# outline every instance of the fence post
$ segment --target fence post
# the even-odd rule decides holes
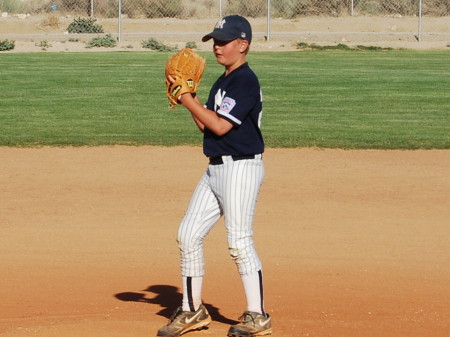
[[[121,39],[121,34],[122,26],[121,28],[122,20],[122,0],[118,0],[118,40],[120,43]]]
[[[421,41],[422,29],[422,0],[419,0],[419,5],[418,22],[418,34],[417,39],[419,43]]]
[[[267,0],[267,26],[266,41],[269,42],[270,40],[270,17],[271,1],[269,0]]]

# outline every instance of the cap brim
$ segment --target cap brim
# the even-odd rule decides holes
[[[214,38],[221,41],[230,41],[236,39],[235,37],[229,36],[231,35],[220,31],[214,31],[209,34],[205,35],[202,39],[203,42],[205,42],[213,38]]]

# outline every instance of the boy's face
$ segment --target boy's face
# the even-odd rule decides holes
[[[230,41],[221,41],[214,38],[213,51],[218,63],[228,68],[234,66],[232,65],[240,64],[245,61],[246,54],[245,53],[248,47],[248,41],[239,39],[237,39]]]

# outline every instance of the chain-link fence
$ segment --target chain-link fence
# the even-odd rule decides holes
[[[177,18],[194,18],[217,17],[233,13],[249,17],[257,17],[266,16],[270,5],[271,14],[275,17],[292,18],[300,16],[323,15],[327,16],[358,15],[381,15],[394,14],[406,16],[417,15],[420,0],[289,0],[248,0],[244,1],[238,0],[0,0],[0,11],[12,13],[26,13],[31,14],[46,13],[58,10],[62,14],[70,14],[79,16],[117,18],[120,6],[123,14],[130,18],[160,18],[164,17]],[[450,16],[450,0],[423,0],[423,14],[433,16]]]
[[[79,21],[70,23],[77,28],[67,33],[108,33],[117,34],[119,42],[123,34],[127,35],[150,33],[144,29],[140,32],[123,26],[124,19],[129,26],[133,24],[133,20],[149,20],[172,19],[196,22],[200,20],[216,20],[222,16],[230,14],[238,14],[255,19],[266,20],[266,31],[263,33],[266,39],[278,33],[277,27],[271,27],[271,21],[276,19],[293,20],[301,20],[308,17],[329,17],[333,18],[350,17],[411,17],[417,20],[416,30],[408,32],[420,35],[422,27],[421,20],[422,16],[435,17],[443,17],[450,16],[450,0],[294,0],[140,0],[0,0],[0,11],[3,17],[18,14],[36,16],[47,16],[47,20],[55,20],[53,24],[61,30],[68,20]],[[97,20],[102,22],[105,29],[98,29],[92,24]],[[188,28],[182,27],[179,32],[171,31],[172,34],[186,34]],[[167,32],[162,21],[157,21],[161,26],[158,32]],[[290,27],[290,33],[294,34],[297,28]],[[53,22],[46,22],[46,26],[51,26]],[[450,25],[447,32],[445,27],[444,33],[450,33]],[[0,22],[0,35],[2,34],[1,21]],[[152,28],[152,33],[159,33]],[[211,27],[210,21],[207,27]]]

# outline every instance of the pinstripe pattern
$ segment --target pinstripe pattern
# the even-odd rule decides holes
[[[253,245],[253,221],[258,193],[264,177],[264,165],[260,155],[253,159],[233,161],[230,156],[223,156],[224,165],[210,165],[196,187],[187,211],[180,225],[177,238],[180,250],[182,275],[188,277],[199,277],[204,275],[203,240],[222,215],[224,215],[230,256],[236,262],[240,274],[245,275],[261,271],[261,263]]]

